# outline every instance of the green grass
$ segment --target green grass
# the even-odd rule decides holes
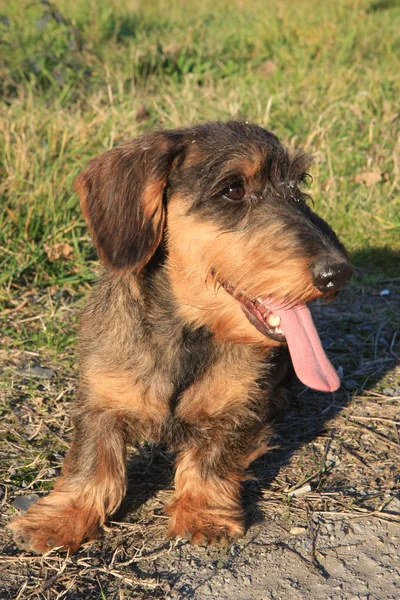
[[[162,0],[140,3],[124,0],[33,2],[1,2],[0,23],[2,62],[0,73],[1,118],[0,303],[4,309],[14,308],[28,288],[40,296],[49,290],[80,299],[93,279],[95,255],[72,188],[73,178],[90,158],[121,141],[154,126],[174,127],[212,119],[246,118],[273,130],[290,148],[301,147],[315,155],[311,190],[317,211],[334,226],[369,277],[395,276],[400,243],[399,80],[400,28],[400,3],[365,0],[323,3],[318,0],[288,1],[187,2],[173,3]],[[73,248],[68,257],[49,259],[47,250],[57,244],[68,244]],[[362,172],[382,172],[381,181],[371,187],[355,179]]]

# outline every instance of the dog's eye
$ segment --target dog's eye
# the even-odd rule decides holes
[[[245,193],[245,191],[243,187],[239,185],[235,186],[231,186],[225,190],[223,195],[230,199],[231,200],[240,200],[244,197]]]

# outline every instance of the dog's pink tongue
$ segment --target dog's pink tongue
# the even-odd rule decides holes
[[[290,309],[274,307],[269,302],[269,308],[281,318],[280,326],[285,335],[295,371],[299,379],[308,387],[321,391],[336,391],[340,386],[340,379],[325,353],[311,315],[310,311],[306,305],[302,305]]]

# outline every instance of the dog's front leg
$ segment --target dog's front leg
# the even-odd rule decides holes
[[[203,431],[195,433],[190,437],[177,457],[175,480],[175,492],[172,502],[167,508],[170,515],[169,536],[189,537],[193,544],[212,543],[228,544],[244,534],[244,516],[241,498],[241,482],[248,478],[245,469],[251,461],[267,450],[262,443],[264,428],[258,423],[249,428],[247,424],[241,428],[231,420],[225,419],[221,428],[221,420],[213,425],[209,420]]]
[[[202,467],[198,449],[192,449],[184,450],[178,457],[175,480],[175,494],[167,510],[171,517],[168,534],[172,537],[188,537],[193,544],[211,543],[228,543],[243,535],[244,531],[243,518],[243,512],[240,499],[240,483],[242,478],[239,472],[233,470],[223,476],[212,472],[202,473]]]
[[[10,525],[17,543],[32,552],[41,553],[58,546],[73,553],[84,542],[95,538],[100,525],[105,521],[106,516],[114,511],[120,503],[125,493],[125,439],[123,415],[121,411],[101,409],[96,410],[84,408],[75,418],[75,435],[73,443],[64,461],[62,475],[56,484],[54,491],[30,507],[26,514],[13,520]]]
[[[269,400],[264,397],[256,382],[258,373],[254,362],[247,370],[243,369],[239,375],[234,363],[221,361],[209,371],[208,376],[192,385],[183,395],[175,412],[176,424],[174,439],[178,453],[176,462],[175,493],[171,503],[167,509],[171,516],[169,530],[169,536],[189,537],[192,543],[228,543],[244,534],[244,517],[241,499],[241,483],[247,478],[246,469],[255,458],[267,450],[263,442],[266,434],[265,417]]]

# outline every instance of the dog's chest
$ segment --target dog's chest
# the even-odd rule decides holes
[[[177,357],[176,363],[173,367],[173,373],[172,377],[173,387],[173,392],[169,402],[171,411],[174,411],[183,392],[204,374],[214,361],[217,353],[212,337],[212,333],[205,327],[200,328],[195,330],[189,327],[184,327],[182,331],[181,343]]]

